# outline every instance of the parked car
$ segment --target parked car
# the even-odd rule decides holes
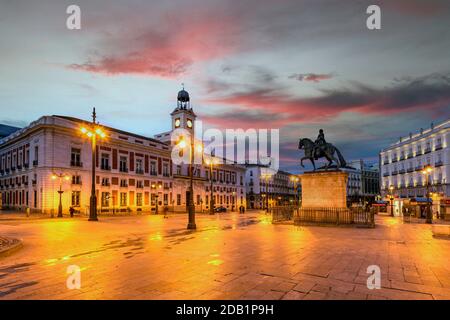
[[[218,213],[227,212],[227,209],[225,207],[221,206],[216,208],[215,207],[214,212]]]

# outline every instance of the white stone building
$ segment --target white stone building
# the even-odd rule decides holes
[[[434,212],[440,211],[440,206],[446,199],[450,197],[449,180],[450,174],[450,149],[449,145],[450,141],[450,119],[438,125],[433,125],[427,129],[422,129],[417,133],[401,138],[395,143],[380,152],[381,172],[382,177],[381,182],[381,190],[382,196],[388,201],[392,195],[394,199],[394,215],[401,215],[404,202],[413,200],[419,204],[427,195],[427,176],[422,172],[425,166],[430,166],[432,170],[428,177],[428,181],[432,199]]]
[[[90,140],[81,133],[81,128],[91,123],[79,119],[62,116],[44,116],[29,125],[0,140],[0,188],[2,209],[24,210],[29,207],[33,211],[56,214],[59,203],[59,191],[61,186],[63,211],[66,215],[71,206],[83,213],[88,212],[91,187],[91,176],[92,156]],[[104,212],[154,212],[158,209],[186,213],[189,175],[187,166],[177,166],[172,163],[171,156],[172,146],[163,137],[153,138],[145,137],[113,128],[101,126],[106,138],[97,141],[96,174],[96,189],[98,209]],[[244,183],[245,167],[227,164],[214,166],[213,187],[216,206],[223,206],[232,210],[241,204],[245,206],[245,187]],[[195,171],[194,199],[196,211],[208,210],[210,195],[210,179],[209,166],[199,164]],[[172,114],[172,129],[181,126],[190,127],[196,117],[191,109],[180,109],[180,95],[179,93],[178,106]],[[55,174],[65,178],[55,179]]]

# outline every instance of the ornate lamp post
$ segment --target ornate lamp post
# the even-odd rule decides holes
[[[189,177],[190,181],[189,186],[188,212],[188,222],[187,229],[194,230],[196,229],[195,216],[194,192],[193,183],[193,175],[194,155],[194,151],[202,152],[204,147],[200,144],[195,147],[193,136],[189,145]],[[182,149],[186,149],[187,145],[186,141],[182,138],[177,145]]]
[[[268,184],[269,186],[268,181],[271,175],[268,173],[263,173],[262,176],[265,181],[265,199],[266,213],[270,212],[269,211],[269,201]]]
[[[298,208],[298,186],[299,178],[296,176],[291,176],[291,180],[294,184],[295,193],[294,196],[294,203]]]
[[[162,188],[162,184],[160,182],[157,187],[155,184],[152,184],[152,189],[154,189],[158,188],[157,192],[156,190],[155,199],[155,214],[158,214],[158,207],[159,203],[158,205],[159,197],[158,190]]]
[[[92,119],[92,123],[86,127],[83,127],[79,130],[91,140],[92,154],[92,181],[90,201],[90,206],[89,221],[98,221],[97,214],[97,208],[96,185],[95,181],[96,175],[96,151],[97,137],[104,139],[106,135],[98,125],[96,122],[96,113],[95,108],[93,108]]]
[[[426,190],[427,196],[426,194],[427,204],[426,223],[431,224],[432,224],[433,215],[432,214],[431,205],[430,188],[429,177],[432,172],[433,172],[433,168],[429,165],[428,165],[423,169],[422,173],[425,176],[426,180]]]
[[[390,198],[389,196],[391,208],[391,216],[394,216],[393,205],[394,195],[393,197],[394,186],[392,185],[391,184],[389,188],[390,194]]]
[[[63,216],[62,211],[62,194],[65,192],[62,190],[62,186],[63,180],[64,180],[68,181],[70,178],[71,177],[67,175],[62,173],[58,174],[53,173],[51,177],[53,181],[59,178],[59,190],[57,191],[59,195],[59,200],[58,213],[57,217],[60,218],[64,217]]]
[[[206,164],[210,166],[210,202],[209,207],[210,215],[212,215],[215,213],[214,210],[215,203],[214,199],[213,186],[213,171],[214,159],[211,155],[210,159],[206,159],[205,162]]]

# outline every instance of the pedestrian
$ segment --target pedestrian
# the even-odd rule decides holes
[[[70,217],[73,218],[75,209],[74,208],[72,205],[69,210],[70,214]]]

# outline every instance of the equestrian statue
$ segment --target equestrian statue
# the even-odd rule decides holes
[[[315,171],[316,171],[315,160],[322,158],[326,158],[329,162],[325,167],[327,170],[332,164],[334,160],[337,168],[341,168],[346,167],[346,162],[344,158],[338,149],[330,143],[326,142],[324,133],[323,129],[320,129],[318,137],[314,142],[308,138],[304,138],[299,140],[299,148],[300,150],[304,149],[305,156],[301,160],[301,166],[304,167],[303,162],[304,160],[309,159],[313,165]],[[334,156],[336,152],[338,159]]]

